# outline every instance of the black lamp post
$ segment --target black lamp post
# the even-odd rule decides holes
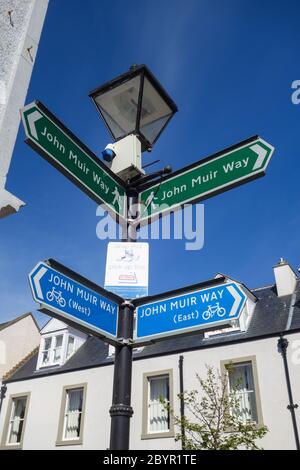
[[[111,164],[111,170],[127,181],[133,181],[127,186],[128,220],[125,241],[130,242],[136,242],[136,227],[134,223],[137,216],[136,207],[138,200],[137,186],[141,183],[170,172],[171,168],[167,167],[160,171],[141,177],[144,173],[141,162],[141,151],[150,151],[157,140],[173,116],[177,111],[177,107],[158,81],[145,65],[132,65],[129,71],[89,93],[116,144],[109,144],[103,153],[104,159]],[[110,450],[127,450],[129,446],[130,419],[133,414],[131,402],[132,357],[133,339],[133,307],[130,302],[126,302],[120,307],[118,323],[118,333],[119,343],[115,348],[115,357],[112,405],[110,409],[111,421]]]
[[[144,65],[132,65],[130,70],[91,92],[89,96],[92,98],[114,140],[117,141],[129,135],[133,134],[137,136],[141,142],[142,146],[142,151],[151,150],[153,146],[173,116],[178,110],[176,105],[161,85],[148,68]]]

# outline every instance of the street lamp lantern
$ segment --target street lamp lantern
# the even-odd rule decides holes
[[[177,111],[177,106],[148,68],[144,65],[132,65],[129,71],[114,79],[100,87],[90,93],[90,96],[94,102],[107,126],[114,140],[118,141],[129,135],[133,135],[137,136],[141,143],[142,151],[151,150],[153,146],[166,126]]]

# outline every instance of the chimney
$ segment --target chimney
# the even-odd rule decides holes
[[[296,286],[297,280],[297,276],[291,267],[288,262],[281,258],[278,264],[274,266],[274,274],[276,283],[277,293],[278,297],[280,297],[293,294]]]

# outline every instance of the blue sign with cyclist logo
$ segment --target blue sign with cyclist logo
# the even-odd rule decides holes
[[[138,306],[136,310],[136,323],[137,323],[135,340],[139,343],[151,341],[154,339],[165,338],[168,336],[183,334],[203,329],[210,329],[215,326],[230,324],[231,321],[239,318],[246,300],[246,296],[237,283],[231,282],[197,290],[180,295],[171,297],[166,297],[160,300]]]
[[[117,338],[117,324],[119,307],[117,303],[95,291],[54,269],[46,263],[40,262],[33,270],[29,276],[30,283],[34,300],[53,312],[63,320],[65,319],[82,326],[93,334],[98,333],[98,335],[113,339]]]

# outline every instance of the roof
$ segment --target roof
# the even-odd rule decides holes
[[[22,320],[28,316],[31,316],[39,332],[40,330],[40,329],[34,317],[31,312],[28,312],[10,321],[0,324],[0,331],[1,331],[9,327]]]
[[[134,352],[134,360],[144,359],[148,357],[180,353],[192,350],[215,347],[237,342],[256,340],[266,337],[278,336],[282,333],[290,333],[294,331],[300,331],[300,280],[297,280],[295,294],[278,298],[275,285],[255,289],[255,295],[258,300],[246,332],[235,331],[204,339],[204,333],[199,333],[182,337],[173,337],[168,340],[157,342],[138,350]],[[105,366],[113,363],[113,358],[108,356],[108,345],[100,339],[90,336],[77,352],[61,367],[44,370],[36,370],[38,353],[31,357],[7,382],[23,380],[55,374],[90,368]]]

